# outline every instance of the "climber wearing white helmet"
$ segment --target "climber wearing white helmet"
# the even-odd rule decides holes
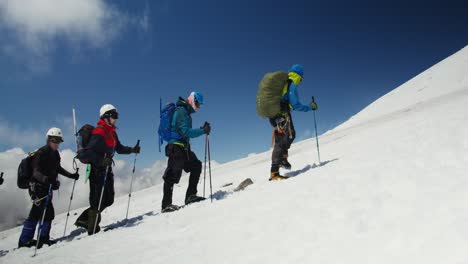
[[[72,179],[76,180],[80,177],[78,173],[71,173],[61,167],[60,161],[61,159],[58,150],[59,146],[63,141],[62,133],[61,129],[53,127],[49,129],[46,135],[47,140],[47,144],[35,152],[31,160],[32,174],[32,178],[29,187],[29,191],[33,204],[28,217],[24,224],[18,245],[20,247],[27,247],[36,246],[37,241],[33,240],[36,227],[39,221],[41,221],[42,215],[45,209],[44,221],[40,230],[38,247],[45,245],[50,245],[56,242],[51,240],[49,235],[53,220],[55,216],[54,209],[52,202],[52,193],[49,194],[49,186],[54,190],[58,190],[60,186],[58,179],[58,173]],[[49,196],[48,204],[44,198]]]
[[[89,176],[90,186],[90,197],[89,195],[90,208],[86,209],[78,218],[75,223],[76,226],[86,228],[89,235],[99,232],[100,213],[106,208],[113,204],[114,200],[114,175],[112,169],[114,153],[123,154],[140,153],[140,147],[138,144],[134,147],[128,147],[121,144],[116,132],[116,123],[119,117],[117,108],[110,104],[104,104],[100,110],[100,119],[97,124],[97,126],[92,132],[91,138],[84,152],[85,159],[91,161],[91,172]],[[101,193],[103,189],[102,201],[100,204]],[[104,178],[106,180],[104,185]]]

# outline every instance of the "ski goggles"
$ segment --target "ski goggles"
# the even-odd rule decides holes
[[[108,117],[115,119],[119,119],[119,115],[117,111],[114,110],[112,111],[107,112],[105,116]]]
[[[195,105],[198,110],[201,106],[201,103],[196,99],[194,99]]]
[[[49,136],[49,141],[55,144],[59,144],[63,142],[63,139],[60,137],[53,136]]]

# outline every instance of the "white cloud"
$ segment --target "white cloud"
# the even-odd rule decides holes
[[[27,154],[20,148],[15,148],[0,153],[0,170],[5,173],[4,178],[5,182],[0,187],[0,224],[0,231],[17,225],[26,218],[31,206],[31,202],[26,190],[22,190],[16,187],[17,168],[20,162]],[[166,165],[166,161],[156,161],[150,168],[136,169],[133,190],[135,191],[150,187],[161,182]],[[122,160],[116,160],[116,166],[114,167],[116,196],[126,195],[128,193],[132,174],[133,163],[128,163]],[[60,191],[55,193],[53,202],[57,214],[64,212],[68,209],[70,193],[72,189],[73,181],[63,176],[59,176],[61,184]],[[72,209],[88,206],[88,201],[89,189],[88,184],[84,184],[85,166],[79,164],[80,178],[75,187],[74,197],[72,205]],[[72,161],[75,154],[72,150],[67,149],[61,151],[62,165],[67,170],[72,171]]]
[[[150,29],[150,8],[148,2],[146,2],[145,8],[143,12],[143,15],[137,19],[138,23],[141,28],[145,33],[149,31]]]
[[[62,129],[64,136],[65,143],[70,146],[75,144],[72,144],[73,140],[73,126],[71,117],[63,117],[65,118],[57,117],[54,123],[48,125],[40,124],[38,127],[40,128],[33,128],[22,126],[15,124],[0,116],[0,141],[1,145],[8,147],[16,147],[27,148],[30,152],[32,147],[36,147],[40,144],[44,143],[46,139],[46,133],[49,128],[54,126]]]
[[[43,142],[45,139],[44,135],[40,133],[40,131],[29,129],[21,128],[12,124],[6,120],[0,117],[0,141],[2,144],[14,146],[23,146],[28,147],[35,146],[39,142]]]
[[[3,38],[1,51],[6,55],[26,64],[32,72],[46,72],[50,70],[51,64],[51,57],[57,46],[57,40],[61,40],[79,50],[83,46],[94,48],[102,48],[118,37],[127,26],[136,26],[147,32],[149,25],[149,6],[146,7],[141,17],[129,15],[121,11],[115,6],[108,3],[104,0],[0,0],[0,25],[3,29],[13,33],[11,38]]]

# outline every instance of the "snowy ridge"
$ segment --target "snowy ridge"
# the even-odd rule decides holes
[[[418,104],[430,103],[431,100],[436,101],[441,97],[445,95],[453,94],[458,92],[463,93],[468,89],[468,74],[465,72],[468,67],[468,46],[437,64],[380,98],[353,117],[348,121],[337,128],[349,127],[358,123],[362,123],[381,116],[388,115],[399,111],[403,111]]]
[[[262,153],[216,167],[213,171],[213,186],[218,200],[192,205],[178,212],[163,215],[159,214],[162,191],[161,184],[133,194],[130,215],[133,219],[129,225],[91,237],[75,233],[71,227],[73,242],[61,242],[54,246],[40,250],[37,257],[31,258],[32,250],[24,249],[13,251],[0,258],[0,263],[233,263],[447,263],[468,263],[468,223],[468,178],[466,174],[468,167],[468,110],[468,49],[467,47],[381,98],[344,124],[320,137],[323,164],[317,165],[315,143],[312,139],[296,143],[291,149],[290,160],[294,169],[286,175],[298,176],[283,182],[267,182],[271,152]],[[116,224],[124,217],[127,197],[120,197],[103,215],[103,225]],[[20,227],[0,233],[0,250],[10,249],[16,246]],[[242,192],[230,194],[233,186],[222,188],[224,184],[232,182],[236,185],[247,177],[251,177],[255,183]],[[185,176],[174,192],[174,202],[182,203],[187,185]],[[54,222],[52,237],[61,237],[65,216],[60,214]],[[203,185],[199,184],[199,192],[203,193]]]

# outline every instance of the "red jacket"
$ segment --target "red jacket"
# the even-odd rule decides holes
[[[104,120],[100,119],[97,124],[97,127],[92,131],[92,135],[86,151],[86,156],[95,166],[102,167],[102,162],[105,157],[112,157],[116,151],[119,154],[128,154],[132,153],[132,147],[123,146],[120,142],[116,132],[116,128],[113,126],[107,124]]]

